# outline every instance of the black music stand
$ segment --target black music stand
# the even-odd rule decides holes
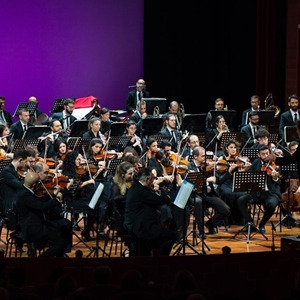
[[[147,118],[142,120],[141,137],[144,138],[144,137],[146,138],[152,135],[157,135],[161,130],[163,126],[163,118]]]
[[[257,111],[257,112],[259,116],[259,125],[268,126],[274,124],[275,111],[273,110],[259,110],[261,111]]]
[[[292,163],[294,164],[282,165],[281,168],[281,173],[283,177],[286,181],[288,186],[288,195],[287,208],[287,212],[285,216],[278,222],[275,225],[275,229],[279,224],[280,226],[280,233],[282,230],[282,225],[286,225],[287,229],[291,229],[292,225],[292,224],[297,221],[292,217],[290,210],[290,192],[291,194],[290,185],[290,180],[291,178],[295,179],[299,179],[298,176],[298,172],[297,163]]]
[[[166,109],[166,98],[159,98],[153,97],[151,98],[142,98],[146,103],[146,109],[147,115],[152,115],[155,107],[158,106],[159,108],[159,113],[161,114],[165,113]]]
[[[216,123],[215,121],[216,117],[220,115],[222,115],[223,116],[230,131],[234,131],[237,129],[236,122],[236,111],[234,110],[210,110],[209,113],[210,113],[212,117],[212,123],[214,128]]]
[[[90,201],[89,206],[91,209],[95,209],[96,207],[96,246],[92,247],[92,249],[88,255],[87,254],[87,258],[94,254],[93,258],[98,258],[99,256],[99,250],[103,253],[103,257],[105,256],[109,257],[109,254],[105,252],[105,250],[100,247],[99,244],[99,232],[100,234],[99,226],[100,228],[99,219],[100,215],[99,210],[99,206],[98,202],[100,201],[100,197],[102,192],[104,188],[104,185],[101,183],[100,182],[91,200]]]
[[[32,126],[28,127],[26,131],[24,132],[23,137],[24,140],[32,139],[36,139],[42,136],[43,134],[43,133],[51,131],[50,127],[43,125],[39,126]]]
[[[166,141],[170,141],[171,137],[169,136],[164,136],[154,135],[150,137],[154,138],[157,142],[159,146],[163,140]]]
[[[115,122],[111,124],[110,131],[111,131],[110,134],[112,136],[121,136],[125,133],[126,129],[126,122]]]
[[[36,102],[23,102],[19,103],[13,115],[13,117],[15,117],[19,116],[20,110],[23,109],[28,109],[30,114],[30,115],[34,115],[36,109],[38,105],[38,103]]]
[[[187,131],[191,133],[189,134],[194,134],[194,132],[200,133],[205,131],[205,126],[206,114],[185,114],[183,119],[181,129],[182,127],[182,131]]]
[[[253,162],[256,157],[257,159],[258,155],[258,150],[253,148],[244,148],[241,155],[244,157],[248,157],[250,160],[250,162]]]
[[[265,190],[266,172],[260,171],[249,171],[247,172],[235,172],[233,179],[233,192],[247,192],[249,195],[254,192],[260,192]],[[262,235],[267,241],[269,239],[255,227],[253,223],[249,222],[232,237],[234,238],[240,233],[244,234],[247,238],[247,243],[249,243],[250,239],[258,233]],[[247,229],[247,232],[244,230]]]
[[[185,214],[186,205],[191,194],[195,188],[195,185],[189,181],[185,180],[184,179],[177,195],[175,201],[174,199],[174,204],[183,210],[183,234],[187,233],[186,232],[186,212]],[[201,254],[188,242],[187,238],[190,234],[183,236],[183,238],[172,248],[176,248],[179,244],[179,246],[177,249],[173,254],[173,256],[176,256],[180,254],[181,250],[183,250],[183,255],[185,255],[185,249],[186,247],[190,248],[193,252],[199,255]],[[195,174],[194,178],[195,182],[198,175],[199,174]]]
[[[298,140],[298,136],[296,130],[296,126],[285,126],[284,129],[284,139],[285,143],[288,143],[292,141]]]
[[[274,143],[276,146],[279,141],[279,134],[277,133],[270,133],[268,139],[269,143]]]
[[[79,149],[78,151],[82,154],[82,149],[83,147],[86,152],[88,148],[91,140],[91,138],[73,137],[69,137],[67,141],[68,149],[70,149],[74,150]]]
[[[75,98],[56,98],[51,110],[52,113],[57,112],[62,112],[64,109],[64,103],[66,99],[73,99],[75,102]]]
[[[16,150],[21,149],[25,149],[27,145],[31,145],[35,147],[37,147],[40,141],[37,139],[29,139],[23,140],[24,139],[20,140],[16,140],[13,147],[12,152],[14,153]]]
[[[82,136],[88,129],[89,120],[77,120],[73,122],[70,127],[71,129],[71,133],[70,131],[69,137],[82,137]]]
[[[110,136],[110,137],[107,142],[107,145],[106,150],[118,150],[118,152],[123,152],[124,150],[127,146],[131,137],[129,137],[123,136],[125,137],[119,136]]]
[[[6,166],[10,164],[9,163],[12,161],[10,159],[6,159],[4,160],[0,160],[0,174]]]
[[[220,143],[222,149],[225,149],[224,145],[230,140],[235,140],[240,142],[242,148],[245,144],[246,140],[246,133],[238,132],[223,132]]]
[[[203,147],[205,147],[208,139],[208,133],[200,133],[195,135],[199,136],[198,137],[199,141],[199,145]]]
[[[117,167],[122,161],[122,159],[115,158],[110,160],[109,161],[107,167],[107,172],[105,176],[106,177],[110,175],[112,175],[112,177],[115,173],[115,171]]]

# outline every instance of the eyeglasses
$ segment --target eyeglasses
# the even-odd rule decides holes
[[[136,130],[136,127],[129,127],[130,130]]]

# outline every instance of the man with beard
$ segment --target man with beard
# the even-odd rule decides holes
[[[298,96],[295,94],[293,94],[288,97],[288,106],[291,108],[287,111],[282,113],[280,117],[279,130],[280,137],[284,140],[284,127],[287,126],[294,126],[296,121],[300,117],[299,112],[298,106],[299,104]],[[286,146],[285,143],[286,142],[283,142],[283,146]]]

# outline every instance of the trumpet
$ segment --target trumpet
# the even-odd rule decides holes
[[[153,117],[159,117],[160,111],[160,110],[159,106],[155,106],[153,110]]]
[[[224,123],[222,130],[224,132],[230,132],[228,126],[225,124]]]

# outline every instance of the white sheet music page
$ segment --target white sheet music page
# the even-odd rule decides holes
[[[194,188],[194,184],[191,183],[191,182],[184,180],[183,180],[182,184],[176,197],[173,204],[182,209],[184,209],[189,198]]]

